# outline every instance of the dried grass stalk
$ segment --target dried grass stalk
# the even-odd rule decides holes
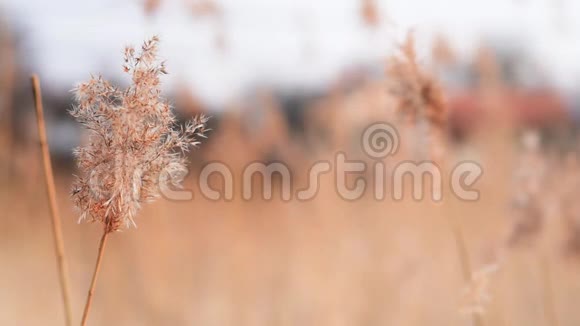
[[[74,182],[72,198],[80,212],[80,219],[103,223],[104,228],[96,264],[83,315],[82,324],[86,324],[103,255],[107,238],[110,233],[135,224],[134,219],[142,204],[159,197],[161,188],[170,185],[179,186],[186,172],[185,154],[191,146],[197,146],[200,138],[204,138],[206,118],[202,116],[187,123],[185,127],[178,127],[170,106],[160,95],[160,76],[166,73],[164,63],[157,59],[158,38],[154,37],[143,43],[139,54],[131,47],[126,47],[124,70],[132,77],[132,85],[125,90],[119,90],[100,77],[92,77],[88,82],[80,84],[75,90],[77,105],[69,112],[91,133],[87,145],[75,149],[75,156],[81,173]]]
[[[418,147],[429,152],[428,157],[433,161],[443,161],[444,134],[447,122],[447,105],[444,93],[442,88],[434,76],[422,68],[418,62],[413,34],[409,33],[404,43],[400,49],[400,53],[389,58],[387,65],[388,90],[397,100],[397,111],[402,118],[411,123],[417,132],[420,143]],[[459,224],[449,215],[449,225],[454,238],[455,245],[460,263],[464,281],[467,285],[472,282],[473,274],[464,235]],[[482,319],[479,315],[473,314],[473,324],[477,326],[483,325]]]
[[[439,161],[443,159],[443,150],[445,146],[445,133],[447,125],[447,104],[443,89],[435,77],[419,64],[415,48],[415,41],[412,33],[409,33],[404,43],[400,46],[399,53],[390,57],[388,61],[386,70],[388,81],[388,91],[397,101],[396,111],[405,122],[414,126],[417,144],[413,144],[417,150],[421,159],[428,159]]]
[[[98,277],[105,248],[108,236],[111,233],[105,231],[102,235],[99,245],[97,259],[94,270],[87,296],[85,307],[84,307],[81,325],[86,325],[88,319],[90,308],[92,304],[93,297],[96,284]]]
[[[551,326],[560,326],[556,311],[556,306],[554,298],[554,291],[552,281],[552,275],[549,261],[547,257],[542,254],[539,258],[541,275],[542,279],[543,293],[543,305],[544,311],[546,318],[547,324]]]
[[[56,199],[56,193],[53,173],[46,134],[45,122],[43,113],[42,96],[39,80],[37,76],[33,75],[31,79],[35,105],[39,138],[43,159],[45,179],[50,208],[53,235],[61,290],[65,314],[66,325],[72,325],[72,313],[70,301],[70,296],[68,272],[68,266],[64,250],[64,244],[61,226],[61,222]]]

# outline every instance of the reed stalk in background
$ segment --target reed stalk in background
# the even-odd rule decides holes
[[[392,56],[389,60],[387,66],[388,90],[398,101],[397,111],[404,120],[410,121],[415,133],[414,155],[420,160],[428,159],[440,163],[444,163],[444,151],[446,146],[445,129],[447,122],[447,105],[442,87],[434,77],[423,69],[418,62],[413,34],[409,33],[404,43],[400,48],[400,54]],[[449,224],[460,263],[464,282],[468,284],[472,282],[473,274],[464,235],[459,224],[454,220],[453,216],[448,215]],[[473,314],[473,326],[483,326],[483,321],[479,315]]]
[[[53,172],[50,157],[49,148],[47,140],[44,116],[43,112],[42,97],[39,79],[35,74],[31,79],[35,105],[39,138],[42,153],[47,194],[49,201],[53,234],[61,289],[65,313],[66,325],[72,325],[72,313],[70,301],[70,295],[68,273],[68,266],[64,250],[64,245],[60,217],[57,204],[56,195]]]
[[[460,262],[463,279],[466,284],[472,283],[473,279],[473,271],[471,267],[469,253],[466,245],[464,236],[462,231],[459,225],[455,222],[454,222],[452,217],[449,217],[450,227],[453,234],[456,250],[457,248],[458,256]],[[484,325],[482,317],[477,313],[472,313],[472,324],[475,326],[482,326]]]
[[[539,258],[543,290],[543,305],[548,325],[553,326],[560,326],[558,319],[556,311],[556,306],[554,300],[554,291],[552,283],[552,278],[550,266],[548,258],[541,254]]]
[[[81,325],[86,325],[89,313],[93,298],[95,288],[100,269],[103,256],[108,236],[110,233],[110,231],[107,231],[107,227],[106,225],[103,234],[100,241],[97,258],[91,281],[86,300],[85,306],[83,312],[82,318]]]
[[[164,63],[157,59],[158,37],[153,37],[142,45],[140,54],[131,47],[126,48],[124,70],[132,77],[132,85],[125,90],[119,90],[100,77],[93,77],[88,82],[78,85],[75,90],[77,105],[70,111],[71,115],[89,131],[90,137],[86,145],[75,149],[75,155],[80,173],[73,185],[72,198],[80,212],[80,219],[103,223],[104,228],[99,247],[98,254],[84,310],[81,324],[86,325],[92,304],[94,293],[108,238],[111,233],[135,224],[134,219],[142,204],[158,197],[163,186],[179,186],[187,171],[185,154],[191,146],[197,146],[200,138],[204,138],[206,118],[202,116],[191,121],[184,127],[177,128],[176,119],[169,105],[160,95],[160,76],[166,73]]]
[[[507,247],[515,247],[524,243],[533,244],[537,252],[535,258],[540,275],[540,283],[542,295],[542,306],[547,325],[558,326],[559,322],[557,315],[548,249],[551,245],[549,241],[551,225],[555,218],[549,215],[552,203],[557,202],[563,219],[576,215],[573,202],[577,201],[577,182],[572,171],[563,166],[548,159],[542,148],[542,142],[541,133],[537,130],[529,130],[521,135],[521,148],[514,176],[514,195],[512,199],[512,207],[514,218],[507,243]]]

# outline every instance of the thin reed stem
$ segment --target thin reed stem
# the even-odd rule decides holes
[[[473,280],[473,271],[471,267],[469,253],[460,223],[453,218],[457,214],[447,215],[449,226],[453,235],[455,247],[456,248],[464,283],[469,285]],[[476,313],[472,314],[472,326],[484,326],[484,321],[482,316]],[[444,158],[440,156],[443,153],[431,153],[430,155],[434,161],[438,161],[443,163]]]
[[[544,311],[547,320],[547,324],[551,326],[559,326],[558,320],[555,307],[553,289],[551,273],[550,267],[549,263],[548,258],[542,255],[539,260],[540,260],[541,268],[543,288],[543,301]]]
[[[470,264],[469,260],[469,255],[465,241],[465,238],[461,229],[459,225],[453,221],[450,216],[450,226],[454,236],[455,244],[460,262],[463,278],[465,283],[471,282],[473,274]],[[477,314],[472,314],[472,324],[475,326],[483,326],[484,324],[482,318]]]
[[[109,227],[107,225],[104,229],[103,234],[101,238],[99,246],[97,259],[94,270],[89,290],[88,291],[86,302],[83,313],[81,324],[82,326],[86,325],[89,313],[91,306],[95,288],[99,273],[102,260],[104,253],[104,249],[105,249],[108,236],[111,232]]]
[[[37,76],[33,75],[31,79],[35,105],[39,138],[43,159],[44,170],[46,186],[50,207],[52,227],[58,270],[67,326],[72,325],[72,313],[70,299],[70,295],[68,273],[68,266],[64,250],[64,245],[60,217],[57,204],[56,195],[53,172],[50,158],[48,142],[47,141],[45,123],[43,112],[42,97],[39,80]]]

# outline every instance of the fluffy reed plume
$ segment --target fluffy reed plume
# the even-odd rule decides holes
[[[36,110],[37,124],[44,166],[45,181],[50,207],[52,227],[60,283],[65,313],[65,317],[66,325],[72,325],[72,311],[70,301],[70,296],[68,272],[68,265],[64,251],[64,246],[60,216],[58,209],[54,179],[48,144],[47,140],[44,116],[42,102],[42,97],[39,80],[37,76],[33,75],[31,79],[35,105]]]
[[[387,65],[388,91],[397,101],[397,112],[406,122],[416,127],[416,142],[415,146],[419,152],[425,150],[429,151],[428,157],[436,160],[441,159],[444,145],[444,135],[447,119],[447,107],[444,93],[436,78],[420,66],[417,59],[413,34],[409,33],[404,43],[400,49],[400,53],[389,58]],[[426,156],[424,152],[419,156]]]
[[[398,110],[401,115],[416,123],[422,119],[426,119],[432,127],[443,127],[446,121],[447,114],[445,96],[441,87],[435,78],[418,64],[414,38],[412,33],[409,33],[404,43],[400,49],[400,54],[390,57],[387,64],[387,76],[389,79],[389,92],[398,99]]]
[[[144,11],[146,15],[150,16],[154,14],[158,11],[161,4],[161,0],[144,0],[143,5]]]
[[[185,152],[192,146],[197,146],[200,138],[204,138],[206,118],[202,116],[187,123],[185,127],[176,128],[176,120],[168,103],[160,97],[160,76],[166,73],[164,63],[157,60],[157,50],[158,38],[154,37],[144,42],[139,54],[131,47],[126,48],[124,69],[132,78],[132,85],[125,90],[119,90],[100,77],[92,77],[88,82],[80,84],[75,90],[77,105],[71,111],[71,115],[77,119],[90,133],[88,144],[75,150],[75,155],[81,175],[75,179],[72,194],[73,199],[80,212],[80,219],[104,224],[104,231],[83,317],[82,324],[86,323],[98,272],[108,234],[134,224],[134,219],[142,203],[149,201],[159,196],[160,188],[168,185],[178,186],[185,174]]]
[[[380,17],[379,10],[377,5],[376,0],[362,0],[360,7],[360,14],[363,22],[367,26],[371,28],[375,28],[379,26],[380,22]]]

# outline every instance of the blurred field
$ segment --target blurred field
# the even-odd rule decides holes
[[[419,142],[412,128],[393,111],[397,98],[388,92],[390,77],[381,61],[379,68],[347,70],[324,91],[284,93],[271,86],[254,89],[246,98],[230,102],[222,111],[214,112],[185,87],[169,91],[180,119],[204,112],[212,115],[210,138],[190,154],[190,171],[184,186],[194,192],[193,201],[162,200],[146,205],[135,221],[139,227],[112,234],[104,259],[89,325],[339,325],[472,325],[476,314],[484,325],[569,326],[580,325],[580,314],[575,304],[580,300],[580,209],[576,199],[580,185],[576,108],[565,96],[550,86],[526,87],[508,79],[514,77],[501,54],[483,46],[469,64],[458,63],[442,38],[423,67],[442,83],[447,112],[440,141],[444,154],[434,159],[443,172],[443,201],[412,200],[410,179],[406,184],[405,200],[394,201],[388,188],[384,200],[375,200],[370,192],[357,201],[346,201],[337,194],[332,173],[321,175],[319,192],[312,201],[281,201],[278,183],[272,200],[241,198],[242,169],[251,162],[286,162],[291,169],[295,190],[307,185],[309,168],[319,160],[333,161],[339,150],[371,164],[376,162],[360,154],[361,131],[375,121],[390,121],[401,133],[402,149],[384,160],[388,174],[399,161],[431,159],[413,151]],[[25,82],[26,71],[10,60],[17,59],[10,34],[1,35],[3,68],[0,83],[1,134],[0,149],[0,325],[62,325],[64,321],[40,153],[33,116],[32,95]],[[74,321],[79,320],[95,260],[101,228],[98,224],[77,224],[78,216],[69,197],[74,169],[70,152],[83,135],[63,113],[73,101],[68,94],[52,94],[49,87],[45,101],[67,257],[70,265]],[[226,164],[234,173],[234,201],[212,201],[201,196],[197,176],[205,164],[216,161]],[[481,196],[476,202],[460,201],[449,188],[449,173],[457,161],[475,160],[485,172],[475,186]],[[362,1],[361,16],[370,29],[381,22],[370,1]],[[456,69],[465,69],[470,81],[457,85],[444,79]],[[371,173],[350,176],[350,186],[358,176],[374,186]],[[466,280],[461,251],[465,250],[471,280]],[[199,14],[220,12],[208,3]],[[211,177],[211,185],[221,190],[221,179]],[[154,11],[158,2],[147,0],[147,10]],[[254,180],[253,189],[260,192],[259,179]]]
[[[580,294],[576,263],[563,257],[560,238],[549,238],[549,248],[508,248],[505,244],[512,222],[508,205],[512,190],[511,179],[515,165],[513,146],[500,132],[486,132],[484,142],[469,145],[486,171],[477,187],[482,192],[479,202],[461,202],[446,192],[442,203],[412,201],[409,193],[403,202],[377,201],[370,196],[352,203],[338,198],[329,175],[323,176],[321,190],[312,202],[282,202],[277,191],[272,201],[257,200],[243,201],[238,189],[233,202],[212,202],[197,194],[192,202],[172,202],[163,200],[147,206],[137,221],[139,227],[114,235],[107,253],[95,302],[94,324],[185,325],[467,325],[471,318],[459,313],[465,287],[449,223],[450,219],[461,225],[465,236],[472,268],[476,270],[490,264],[499,264],[499,270],[490,280],[491,299],[484,318],[487,325],[547,325],[542,301],[545,295],[540,256],[548,258],[553,290],[553,297],[561,325],[574,325],[580,321],[574,303]],[[37,324],[59,324],[62,318],[47,207],[37,154],[31,154],[18,174],[4,175],[0,206],[4,209],[2,235],[2,323]],[[70,178],[66,171],[60,171],[57,178],[59,199],[73,285],[74,309],[79,312],[95,255],[100,228],[92,225],[78,225],[68,197]],[[256,147],[251,142],[235,143],[240,138],[223,128],[215,131],[207,144],[206,159],[214,155],[234,167],[257,158],[250,155]],[[461,152],[456,147],[447,159],[454,161]],[[196,180],[190,176],[185,187],[195,189]],[[322,152],[309,157],[313,160],[331,156]],[[300,166],[309,166],[304,155]],[[247,157],[229,154],[236,150]]]

